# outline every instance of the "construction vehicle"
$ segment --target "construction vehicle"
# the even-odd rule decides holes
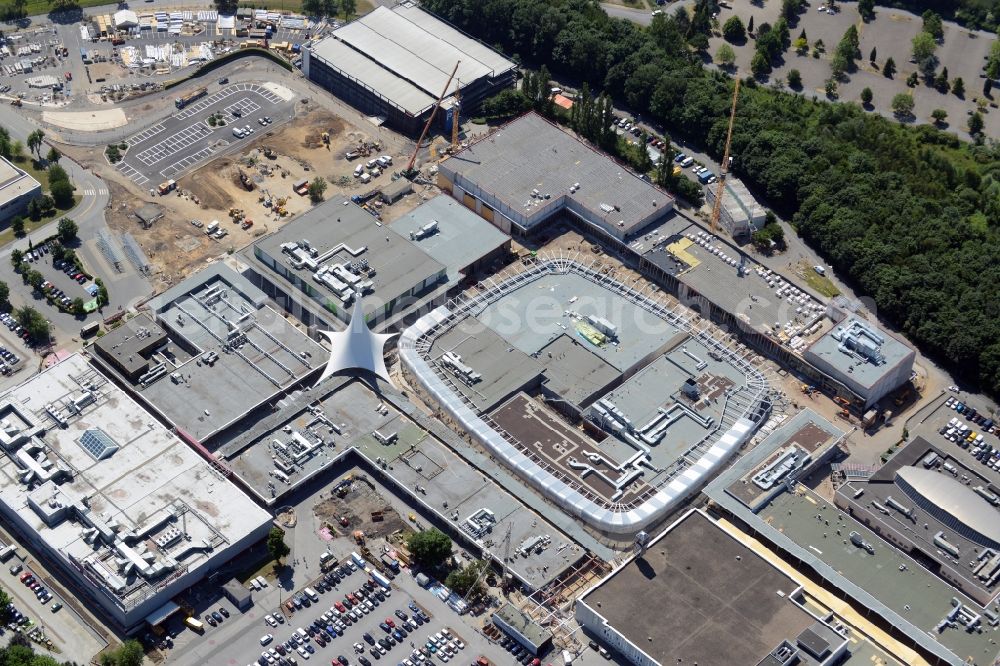
[[[253,226],[253,221],[248,219],[245,219],[241,224],[241,229],[246,230]]]
[[[265,157],[268,159],[274,160],[277,159],[277,154],[271,147],[265,146],[262,151]]]
[[[436,101],[434,106],[428,119],[416,144],[415,149],[406,168],[402,173],[404,177],[412,179],[416,174],[413,168],[420,150],[423,142],[442,102],[447,93],[461,61],[457,61],[455,66],[447,81],[441,94]]]
[[[167,194],[172,191],[176,188],[176,181],[172,179],[161,183],[158,187],[158,191],[161,196]]]
[[[206,87],[201,87],[179,98],[175,99],[175,105],[177,109],[182,109],[182,108],[206,95],[208,91]]]
[[[326,131],[324,131],[321,135],[322,142],[325,144],[328,150],[330,146],[330,133]]]
[[[849,400],[839,396],[835,396],[833,399],[835,403],[840,405],[845,408],[849,408],[851,404]]]
[[[248,191],[252,191],[256,188],[254,181],[243,170],[238,168],[238,175],[241,185]]]
[[[20,107],[22,106],[22,101],[20,98],[16,98],[12,100],[10,104],[11,106]]]
[[[721,214],[722,200],[725,189],[725,183],[729,168],[730,156],[730,149],[740,85],[740,79],[735,77],[735,82],[727,134],[718,182],[717,191],[710,221],[710,228],[713,233],[717,233]]]
[[[365,537],[364,532],[360,530],[355,530],[352,535],[355,541],[359,545],[365,545]]]

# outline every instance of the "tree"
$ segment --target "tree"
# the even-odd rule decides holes
[[[21,237],[25,234],[25,230],[26,224],[24,218],[20,216],[15,216],[12,220],[11,224],[11,228],[16,237]]]
[[[718,48],[715,55],[715,61],[723,67],[731,67],[735,62],[736,56],[734,50],[729,44],[723,43]]]
[[[284,542],[285,532],[280,528],[275,526],[271,528],[267,538],[266,545],[268,551],[273,559],[277,562],[279,562],[290,553],[290,547]]]
[[[923,26],[922,30],[930,35],[936,40],[943,39],[943,23],[941,17],[931,10],[927,10],[922,14]]]
[[[28,269],[23,276],[26,282],[36,290],[40,289],[42,284],[45,280],[43,275],[38,271],[34,269]]]
[[[101,666],[141,666],[145,656],[143,648],[141,643],[135,639],[131,639],[126,641],[116,648],[106,652],[101,657]]]
[[[16,161],[21,159],[24,155],[24,145],[22,141],[18,140],[13,140],[10,145],[10,158]]]
[[[314,204],[323,201],[325,192],[327,188],[327,183],[324,177],[315,177],[308,187],[308,192],[311,200]]]
[[[882,69],[882,74],[887,78],[892,79],[896,72],[896,66],[893,58],[889,57],[886,61]]]
[[[920,32],[911,40],[913,58],[925,76],[932,74],[937,66],[937,60],[935,53],[937,45],[933,36],[926,32]]]
[[[72,300],[71,306],[71,310],[74,315],[81,315],[85,314],[85,303],[82,297],[77,297]]]
[[[950,83],[948,79],[948,71],[947,67],[944,67],[934,80],[935,89],[943,93],[947,93],[950,89]]]
[[[871,106],[873,99],[873,92],[869,87],[865,87],[860,94],[860,98],[863,104],[866,108]]]
[[[339,0],[340,8],[342,13],[345,18],[350,18],[355,14],[356,10],[356,0]]]
[[[44,131],[40,129],[30,132],[27,138],[27,145],[29,150],[40,157],[39,150],[44,139]]]
[[[437,568],[446,562],[452,555],[452,542],[449,537],[436,528],[433,528],[411,534],[407,540],[407,546],[415,562],[426,568]]]
[[[746,32],[749,34],[753,34],[754,26],[754,20],[753,16],[751,16],[747,24],[746,28]]]
[[[46,156],[46,161],[51,164],[59,163],[58,162],[62,155],[56,148],[52,147],[51,146]]]
[[[725,40],[734,43],[743,43],[746,39],[746,29],[741,19],[737,16],[733,15],[724,23],[722,32]]]
[[[956,77],[951,85],[951,91],[955,96],[960,98],[964,98],[965,94],[964,81],[961,77]]]
[[[831,77],[826,80],[825,85],[825,93],[828,98],[832,99],[836,99],[838,95],[838,86],[836,78]]]
[[[445,585],[464,598],[469,595],[470,600],[482,597],[485,593],[485,589],[480,579],[484,571],[490,566],[483,560],[477,560],[462,568],[451,571],[445,580]]]
[[[55,205],[62,209],[67,209],[71,207],[74,201],[74,189],[72,184],[67,181],[57,181],[50,184],[50,192]]]
[[[13,315],[15,319],[28,333],[30,339],[37,343],[48,342],[49,336],[50,325],[43,315],[34,308],[30,306],[24,306],[15,310]]]
[[[891,103],[891,109],[896,116],[902,118],[907,118],[911,116],[914,106],[913,98],[909,95],[905,93],[899,93],[894,96]]]
[[[64,168],[58,164],[54,163],[48,167],[48,178],[50,185],[54,182],[61,181],[69,182],[69,178],[68,174]]]
[[[946,111],[942,109],[934,109],[931,113],[931,117],[937,126],[943,125],[948,115]]]
[[[798,69],[790,69],[787,75],[787,82],[790,88],[797,90],[801,89],[802,83],[801,75]]]
[[[7,310],[10,304],[9,299],[10,289],[6,282],[0,280],[0,309]],[[0,609],[5,607],[1,602],[0,604]]]
[[[915,87],[919,81],[919,76],[917,72],[911,72],[906,81],[906,85],[911,88]]]
[[[62,244],[68,244],[77,239],[78,226],[72,219],[64,217],[58,221],[57,233]]]
[[[761,52],[756,52],[751,60],[751,71],[755,78],[761,79],[767,76],[771,69],[771,67],[766,57]]]
[[[22,264],[24,256],[24,253],[18,249],[14,249],[11,253],[11,261],[13,268],[14,266],[15,271],[19,270]],[[23,226],[23,219],[22,224]]]
[[[217,11],[221,14],[225,14],[229,15],[235,13],[238,6],[238,0],[214,0],[214,4]]]
[[[977,111],[972,114],[969,118],[968,125],[970,135],[976,136],[983,132],[984,126],[984,122],[981,114]]]
[[[991,94],[992,86],[992,80],[988,78],[984,81],[983,91],[983,95],[988,98],[992,98]]]
[[[862,19],[867,22],[875,19],[875,0],[859,0],[857,8]]]
[[[869,62],[873,64],[875,64],[877,59],[877,47],[873,46],[873,47],[870,52],[869,57]]]
[[[804,37],[798,37],[793,43],[793,47],[797,54],[798,55],[804,55],[808,52],[809,46],[808,40]]]

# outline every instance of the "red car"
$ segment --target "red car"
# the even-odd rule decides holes
[[[385,622],[390,628],[395,628],[395,623],[391,618],[387,618],[386,617]]]

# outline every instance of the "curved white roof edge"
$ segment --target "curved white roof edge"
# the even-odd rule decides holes
[[[649,526],[668,514],[709,479],[752,435],[758,424],[745,417],[738,419],[726,433],[694,463],[638,507],[624,512],[616,512],[600,506],[531,460],[506,439],[464,402],[461,396],[446,385],[418,351],[418,341],[439,324],[455,314],[446,306],[441,306],[422,317],[402,333],[398,346],[400,357],[422,385],[448,414],[466,429],[468,433],[522,477],[566,510],[601,531],[614,534],[630,534]]]

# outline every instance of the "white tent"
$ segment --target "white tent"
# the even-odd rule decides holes
[[[114,14],[113,18],[115,27],[118,29],[124,29],[134,27],[138,25],[138,16],[134,11],[128,10],[120,10]]]
[[[330,357],[324,371],[317,384],[321,383],[331,375],[344,370],[366,370],[391,383],[384,359],[384,345],[395,334],[376,334],[369,329],[364,317],[361,295],[357,293],[352,311],[350,323],[344,332],[320,331],[330,340],[332,347]]]

